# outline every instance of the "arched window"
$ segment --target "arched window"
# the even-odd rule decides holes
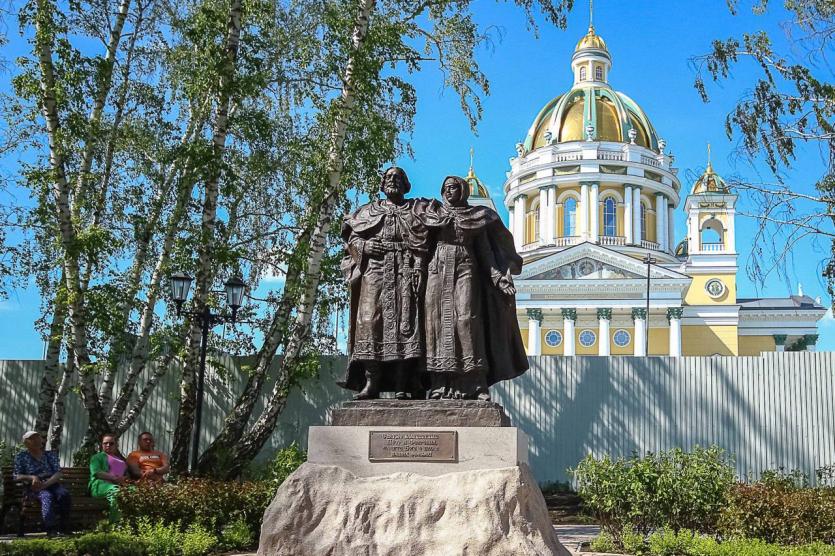
[[[580,68],[580,80],[585,82],[587,73],[586,68],[585,66],[584,66]]]
[[[702,225],[700,236],[701,245],[703,250],[722,250],[722,248],[724,237],[724,229],[721,222],[714,218],[711,218]]]
[[[641,240],[647,240],[648,236],[647,227],[647,208],[645,204],[641,203],[640,215],[641,227]]]
[[[603,79],[603,70],[601,66],[597,66],[595,69],[595,80],[598,81],[602,81]]]
[[[565,203],[564,220],[563,224],[564,230],[564,236],[576,236],[576,231],[577,201],[573,198],[569,198]]]
[[[616,204],[614,198],[609,197],[604,200],[603,215],[603,236],[616,236]]]

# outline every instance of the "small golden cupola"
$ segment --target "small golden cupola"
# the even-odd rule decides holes
[[[488,188],[477,176],[474,170],[474,149],[470,148],[470,165],[466,180],[470,188],[470,194],[468,202],[472,205],[478,205],[488,207],[496,211],[496,206],[490,196]]]
[[[607,83],[608,75],[612,65],[611,56],[602,37],[596,34],[593,24],[590,24],[586,35],[577,43],[571,64],[574,75],[574,85],[601,84]]]
[[[730,189],[724,179],[715,172],[710,161],[710,145],[708,145],[708,163],[705,171],[701,177],[694,183],[692,193],[694,195],[714,193],[721,194],[730,194]]]

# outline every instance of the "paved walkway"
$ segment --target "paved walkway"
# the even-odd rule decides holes
[[[554,527],[560,541],[564,547],[574,554],[579,554],[579,550],[582,543],[591,541],[594,537],[598,535],[601,528],[597,525],[555,525]],[[590,553],[583,553],[588,555]]]

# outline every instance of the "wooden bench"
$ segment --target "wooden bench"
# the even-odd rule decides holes
[[[11,523],[14,531],[21,537],[24,533],[43,531],[40,504],[39,500],[26,497],[24,482],[14,480],[12,467],[2,467],[3,493],[2,504],[0,508],[0,534],[5,533],[7,520]],[[71,494],[72,504],[67,527],[72,531],[91,529],[101,520],[107,518],[108,503],[106,499],[91,497],[88,487],[90,472],[86,467],[62,468],[62,484]]]

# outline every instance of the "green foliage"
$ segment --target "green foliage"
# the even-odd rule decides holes
[[[817,541],[835,544],[835,488],[829,487],[812,488],[800,486],[792,480],[768,478],[764,481],[749,485],[740,483],[729,490],[727,506],[722,510],[718,526],[723,535],[749,537],[782,544],[802,544]]]
[[[171,524],[184,523],[199,526],[219,535],[226,526],[238,520],[243,520],[251,531],[259,532],[262,515],[275,493],[271,484],[264,482],[229,482],[198,479],[184,479],[177,482],[160,485],[138,484],[135,488],[119,490],[119,505],[123,520],[130,525],[138,527],[141,522]]]
[[[211,552],[218,544],[218,539],[208,530],[193,522],[186,530],[183,534],[181,547],[183,556],[201,556]]]
[[[4,440],[0,440],[0,467],[7,467],[11,466],[17,453],[23,449],[22,445],[8,443]]]
[[[668,530],[660,530],[649,535],[644,544],[635,551],[636,547],[622,548],[623,554],[653,556],[835,556],[835,546],[821,543],[813,543],[800,546],[784,546],[768,543],[760,539],[731,538],[719,540],[712,537],[699,535],[687,530],[676,532]],[[591,542],[591,548],[596,551],[621,552],[606,533],[602,533]]]
[[[144,542],[147,546],[147,554],[154,556],[174,556],[178,554],[182,543],[182,533],[179,522],[173,522],[168,524],[160,522],[153,522],[147,518],[142,518],[137,520],[135,530],[136,536]]]
[[[271,484],[274,490],[278,488],[290,474],[294,472],[300,465],[306,462],[307,458],[307,453],[299,447],[297,443],[293,442],[289,446],[278,451],[275,456],[270,465],[267,479]]]
[[[752,163],[763,158],[776,180],[776,184],[738,182],[736,189],[749,193],[756,206],[752,212],[760,215],[760,225],[753,242],[755,247],[749,272],[763,282],[772,268],[783,268],[787,255],[785,247],[810,234],[816,234],[830,242],[831,249],[824,261],[823,276],[827,279],[829,292],[835,299],[835,241],[832,237],[831,228],[835,212],[835,143],[832,139],[835,132],[835,88],[826,58],[835,35],[835,6],[828,0],[792,0],[782,3],[788,18],[780,27],[798,47],[780,53],[767,32],[755,28],[737,37],[713,40],[710,53],[692,58],[691,63],[697,72],[694,86],[706,103],[709,99],[706,81],[721,82],[730,80],[737,65],[752,70],[750,81],[741,84],[742,97],[726,117],[725,130],[730,139],[738,139],[742,149]],[[785,184],[785,171],[795,164],[797,152],[805,144],[820,150],[819,165],[811,170],[819,176],[814,191],[805,191],[796,184]],[[769,0],[751,2],[751,9],[756,16],[764,13]],[[772,260],[765,264],[758,260],[767,249]],[[735,15],[739,0],[732,0],[727,3]]]
[[[0,543],[0,555],[5,556],[84,556],[88,555],[103,556],[145,556],[147,547],[144,540],[121,532],[111,532],[107,533],[95,532],[73,538],[59,539],[34,539],[16,540],[6,543]]]
[[[243,518],[238,518],[227,525],[222,529],[220,539],[220,544],[223,548],[231,550],[238,550],[248,548],[252,546],[255,540],[252,530]]]
[[[787,472],[783,467],[773,470],[766,470],[762,472],[758,482],[763,485],[772,489],[792,490],[809,487],[809,480],[805,473],[796,469]]]
[[[657,454],[613,460],[607,456],[601,459],[588,456],[572,471],[585,506],[598,520],[604,529],[618,542],[622,541],[623,532],[635,531],[643,535],[652,530],[666,527],[676,531],[685,528],[708,532],[714,530],[719,511],[725,504],[727,490],[734,482],[734,469],[724,451],[716,447],[707,448],[695,447],[692,452],[675,449]]]
[[[591,551],[596,552],[613,553],[617,551],[617,546],[612,536],[607,531],[603,531],[590,542],[590,547]]]

